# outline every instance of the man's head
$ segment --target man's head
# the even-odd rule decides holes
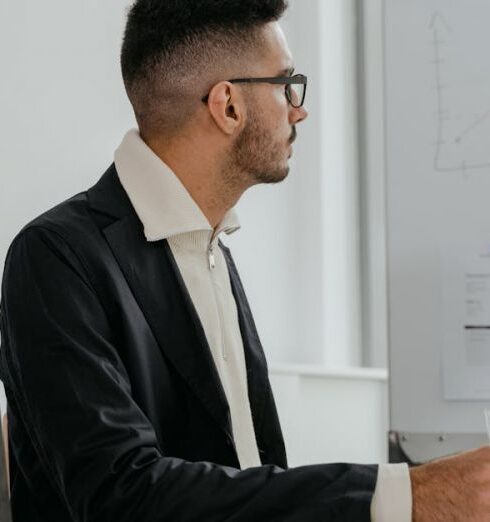
[[[304,108],[293,108],[285,97],[285,85],[262,83],[249,84],[228,82],[232,78],[283,76],[292,74],[292,58],[283,33],[277,22],[287,6],[286,0],[136,0],[129,13],[122,49],[121,60],[124,82],[142,134],[146,139],[171,142],[183,137],[200,136],[208,151],[214,151],[218,161],[228,172],[247,176],[248,184],[279,181],[287,175],[290,144],[295,136],[295,124],[307,116]],[[206,102],[201,100],[207,94]]]

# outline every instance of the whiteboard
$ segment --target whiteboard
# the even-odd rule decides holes
[[[384,69],[387,236],[390,384],[390,425],[392,430],[414,433],[485,434],[484,409],[490,407],[490,318],[490,260],[490,34],[488,27],[490,4],[487,0],[384,0]]]

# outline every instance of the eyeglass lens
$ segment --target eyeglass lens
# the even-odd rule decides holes
[[[305,84],[291,84],[287,86],[287,92],[288,98],[293,107],[297,107],[301,106],[304,100]]]

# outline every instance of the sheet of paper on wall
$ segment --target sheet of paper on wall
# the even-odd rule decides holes
[[[448,400],[490,400],[490,240],[484,241],[447,245],[442,250],[442,330],[442,361],[444,392],[444,398]]]

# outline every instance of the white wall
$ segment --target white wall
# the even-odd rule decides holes
[[[383,22],[383,0],[363,0],[358,3],[358,75],[357,79],[359,112],[359,141],[360,167],[359,171],[361,260],[363,361],[366,366],[387,367],[388,347],[387,321],[388,311],[387,299],[386,220],[384,99],[383,46],[384,27]]]
[[[124,1],[117,2],[119,8],[114,9],[115,2],[105,4],[94,0],[73,3],[62,0],[43,2],[0,0],[0,62],[2,66],[2,80],[0,84],[0,105],[2,117],[0,128],[0,206],[1,212],[0,259],[2,266],[8,245],[21,226],[47,208],[94,183],[112,160],[112,153],[125,129],[133,125],[133,117],[121,83],[118,65],[118,56],[124,20]]]
[[[362,364],[362,339],[358,164],[356,0],[308,0],[306,9],[304,1],[292,0],[283,24],[295,61],[297,71],[308,75],[306,105],[310,118],[298,125],[298,138],[289,179],[280,187],[258,187],[244,196],[239,205],[244,227],[230,241],[248,292],[265,349],[272,361],[331,366],[356,366]]]
[[[270,370],[271,381],[284,434],[290,466],[327,462],[343,462],[374,463],[387,462],[388,454],[387,440],[388,424],[387,399],[387,370],[365,368],[330,371],[313,366],[275,365]]]

